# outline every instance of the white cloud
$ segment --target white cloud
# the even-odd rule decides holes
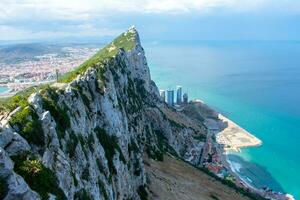
[[[171,14],[190,13],[198,15],[213,14],[216,12],[254,12],[262,10],[272,12],[300,13],[300,1],[296,0],[0,0],[0,39],[21,38],[33,38],[58,37],[77,35],[85,36],[92,35],[101,36],[114,35],[122,31],[115,29],[111,29],[107,27],[116,27],[110,21],[110,16],[121,16],[124,14],[132,14],[136,15],[143,14],[153,15],[162,14]],[[74,31],[74,26],[78,26],[78,30]],[[68,23],[73,24],[70,29]],[[54,31],[51,29],[59,29]]]
[[[61,19],[75,19],[87,20],[96,15],[105,15],[116,14],[116,12],[123,12],[130,13],[128,12],[141,13],[164,13],[168,12],[175,13],[190,12],[194,11],[206,13],[213,10],[215,8],[222,8],[234,11],[250,11],[263,8],[273,7],[277,5],[281,8],[286,8],[294,11],[295,10],[299,11],[300,5],[297,1],[293,0],[108,0],[32,0],[0,0],[0,19],[16,19],[32,17],[33,16],[42,18]]]

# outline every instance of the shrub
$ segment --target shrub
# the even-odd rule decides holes
[[[39,160],[35,159],[27,159],[25,155],[21,156],[15,156],[12,158],[15,163],[14,167],[14,171],[23,177],[26,182],[30,187],[32,189],[39,193],[39,194],[43,200],[45,200],[49,198],[49,193],[54,194],[57,198],[59,200],[65,200],[67,199],[64,193],[60,187],[59,188],[58,181],[54,173],[48,168],[43,165]]]
[[[119,153],[119,158],[123,163],[127,163],[126,162],[125,158],[118,144],[117,139],[115,136],[111,136],[107,134],[105,130],[102,128],[99,127],[95,128],[96,135],[105,152],[105,157],[107,158],[108,162],[109,169],[111,174],[115,174],[117,173],[113,163],[113,158],[116,152],[116,149]]]
[[[46,87],[48,87],[48,84],[45,85],[35,86],[30,87],[19,92],[14,95],[14,96],[6,98],[1,98],[0,101],[0,113],[6,112],[10,112],[20,106],[23,107],[29,106],[27,100],[30,95],[35,92]]]
[[[73,178],[74,186],[77,187],[78,185],[78,181],[75,175],[75,173],[71,172],[72,178]]]
[[[78,85],[77,85],[73,88],[77,90],[80,95],[81,99],[82,99],[84,104],[88,109],[90,111],[91,111],[90,108],[90,101],[88,97],[83,93],[82,88]]]
[[[2,178],[0,178],[0,199],[5,199],[3,198],[7,195],[8,187],[6,181]]]
[[[206,140],[206,136],[202,134],[198,135],[193,137],[193,138],[200,141],[205,142]]]
[[[63,138],[65,133],[65,130],[70,127],[70,119],[67,113],[66,108],[63,109],[58,106],[55,96],[53,96],[54,94],[52,93],[52,97],[48,98],[44,96],[43,99],[43,107],[44,109],[49,111],[55,120],[57,125],[56,129],[57,129],[59,139]],[[55,99],[52,99],[53,98]]]
[[[137,192],[140,197],[141,200],[147,200],[148,198],[148,194],[146,188],[146,186],[144,185],[142,185],[138,187]]]
[[[98,183],[99,189],[101,193],[105,200],[109,199],[107,193],[105,189],[105,186],[101,179],[98,179]]]
[[[28,141],[36,145],[40,146],[44,145],[44,136],[42,127],[39,119],[37,115],[33,109],[29,106],[28,106],[24,108],[23,108],[13,116],[12,117],[9,122],[10,124],[13,128],[17,128],[17,130],[20,134],[22,136]]]
[[[69,137],[70,137],[68,141],[67,142],[66,149],[66,153],[68,153],[70,158],[74,158],[74,157],[76,153],[76,147],[78,143],[78,139],[76,135],[77,134],[75,134],[72,132],[71,132]]]
[[[75,193],[74,198],[74,200],[92,200],[89,194],[85,189],[83,189],[79,190],[79,191]]]
[[[92,133],[90,133],[88,137],[87,143],[88,141],[88,146],[91,152],[94,152],[94,145],[93,147],[94,143],[94,137]]]
[[[77,135],[77,136],[82,148],[83,153],[84,152],[86,159],[88,157],[88,153],[86,149],[87,147],[86,141],[85,141],[84,137],[80,134]]]
[[[214,194],[210,194],[210,197],[215,200],[219,200],[219,198]]]
[[[139,149],[137,145],[134,140],[131,140],[129,144],[128,142],[128,149],[129,155],[132,150],[134,153],[138,153],[139,151]]]
[[[83,171],[81,177],[81,178],[85,180],[89,180],[90,176],[89,169],[89,165],[87,165]]]

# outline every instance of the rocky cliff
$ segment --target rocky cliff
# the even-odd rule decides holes
[[[166,105],[160,98],[157,87],[151,79],[144,52],[137,31],[131,28],[101,50],[93,57],[75,70],[61,77],[60,83],[30,89],[7,100],[1,107],[3,115],[1,122],[0,145],[0,198],[7,200],[28,199],[147,199],[147,178],[143,161],[144,156],[157,160],[163,160],[163,154],[167,151],[186,160],[195,165],[199,164],[202,142],[195,138],[205,134],[205,129],[200,121],[196,121]]]

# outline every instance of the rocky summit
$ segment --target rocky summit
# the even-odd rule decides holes
[[[199,164],[203,142],[194,138],[205,136],[206,130],[201,121],[177,111],[161,100],[157,87],[151,79],[143,47],[141,45],[138,33],[135,28],[131,28],[126,32],[122,34],[83,64],[74,70],[60,77],[58,83],[30,88],[2,102],[1,108],[0,159],[0,198],[5,200],[72,199],[84,200],[89,199],[139,199],[143,200],[149,198],[149,179],[146,172],[145,160],[163,161],[165,154],[184,160],[195,166]]]

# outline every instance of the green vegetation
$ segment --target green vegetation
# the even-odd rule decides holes
[[[79,190],[79,191],[75,193],[74,198],[74,200],[92,200],[92,198],[91,198],[89,193],[84,189],[83,189]]]
[[[219,200],[219,199],[215,194],[211,193],[210,196],[211,198],[215,200]]]
[[[171,119],[168,119],[168,120],[171,125],[171,126],[179,128],[185,128],[183,125]]]
[[[143,100],[138,94],[138,93],[135,89],[135,85],[133,81],[129,78],[128,79],[127,94],[129,98],[129,102],[128,102],[130,106],[131,107],[127,109],[127,111],[130,115],[131,114],[138,112],[141,109]],[[138,87],[142,87],[144,86],[140,86]]]
[[[21,107],[21,110],[19,111],[14,115],[12,117],[9,122],[12,127],[16,129],[20,134],[22,136],[28,141],[36,145],[40,146],[44,145],[44,136],[42,127],[38,117],[34,110],[29,106],[24,107]]]
[[[193,136],[194,139],[204,142],[206,141],[206,136],[202,134],[195,136]]]
[[[168,146],[166,140],[166,139],[163,135],[161,131],[157,130],[154,131],[156,138],[156,146],[147,146],[146,151],[146,152],[150,158],[159,161],[163,161],[163,156],[168,150]],[[147,138],[149,144],[150,142],[151,144],[150,139],[151,138]],[[150,132],[149,127],[147,127],[147,132]]]
[[[43,107],[44,109],[49,111],[54,119],[55,119],[57,125],[56,129],[57,129],[59,139],[63,138],[65,134],[65,130],[69,128],[70,126],[70,119],[67,113],[67,109],[65,105],[63,109],[58,105],[57,100],[58,102],[58,96],[56,92],[53,88],[49,87],[46,88],[41,92],[43,100]]]
[[[134,175],[136,176],[140,176],[141,172],[141,168],[139,162],[139,161],[140,160],[136,159],[135,158],[133,166],[134,168]]]
[[[75,187],[79,186],[78,185],[78,181],[75,175],[75,173],[71,172],[71,173]]]
[[[137,145],[133,139],[129,142],[131,143],[128,143],[128,152],[130,153],[132,150],[134,153],[138,153],[139,151],[139,149]]]
[[[94,152],[94,145],[93,147],[94,143],[94,137],[92,133],[90,133],[87,140],[88,146],[91,152]]]
[[[134,80],[136,83],[137,89],[137,93],[141,95],[142,99],[146,98],[148,93],[144,86],[145,81],[141,79],[136,79]]]
[[[36,159],[28,159],[26,155],[21,155],[23,156],[16,156],[12,157],[13,161],[15,162],[14,169],[15,172],[23,177],[26,182],[30,187],[30,188],[39,193],[39,194],[43,200],[45,200],[49,198],[49,193],[54,194],[57,198],[59,200],[63,200],[67,199],[64,193],[60,187],[59,188],[58,181],[54,173],[48,168],[43,165],[42,162]]]
[[[66,152],[69,156],[70,158],[74,158],[76,154],[76,147],[78,143],[78,139],[76,135],[77,134],[75,134],[72,132],[71,132],[69,137],[69,141],[68,139],[66,147]]]
[[[141,200],[147,200],[148,198],[148,194],[146,188],[146,186],[144,185],[142,185],[138,187],[137,192],[140,197]]]
[[[216,180],[228,186],[236,191],[236,192],[248,197],[251,199],[256,200],[266,200],[268,199],[264,198],[257,194],[253,193],[250,191],[245,189],[238,186],[232,181],[229,179],[224,179],[219,177],[212,172],[207,169],[208,168],[202,167],[197,167],[193,165],[190,164],[190,163],[179,157],[177,157],[177,158],[186,163],[194,167],[212,177]]]
[[[13,111],[15,109],[19,106],[24,107],[26,107],[28,104],[27,100],[29,96],[33,93],[38,91],[48,86],[49,85],[41,85],[39,86],[33,86],[24,90],[21,91],[14,95],[14,96],[6,98],[1,98],[0,101],[0,113],[9,112]]]
[[[125,158],[118,144],[117,138],[115,136],[111,136],[108,134],[106,132],[103,128],[98,127],[94,130],[96,133],[96,135],[105,152],[105,155],[108,161],[109,170],[111,174],[115,174],[117,173],[113,163],[113,158],[117,150],[119,153],[119,158],[123,163],[127,163],[126,162]]]
[[[105,186],[101,179],[98,179],[98,183],[99,189],[101,193],[105,200],[109,199],[107,193],[105,189]]]
[[[90,108],[90,101],[88,97],[83,93],[81,86],[77,85],[73,88],[80,94],[80,95],[83,101],[83,102],[88,109],[90,111],[91,111]]]
[[[7,194],[8,187],[6,182],[1,176],[0,178],[0,199],[4,199],[4,198]]]
[[[89,169],[89,165],[87,165],[84,169],[82,173],[81,177],[83,180],[87,180],[88,181],[90,177]]]
[[[96,68],[103,68],[104,62],[106,60],[108,60],[114,57],[122,47],[125,51],[129,51],[135,47],[135,33],[131,32],[129,32],[125,35],[124,33],[117,37],[114,41],[103,48],[91,58],[81,65],[74,70],[69,72],[65,74],[59,78],[59,82],[67,83],[72,81],[73,80],[79,75],[84,73],[87,69],[91,67]],[[101,69],[100,72],[104,73]]]
[[[163,152],[161,150],[151,146],[152,147],[147,147],[146,150],[146,152],[149,157],[150,158],[157,161],[163,161]]]
[[[84,137],[80,134],[77,135],[77,136],[82,148],[82,150],[84,153],[86,158],[88,158],[88,153],[86,149],[87,147]]]

